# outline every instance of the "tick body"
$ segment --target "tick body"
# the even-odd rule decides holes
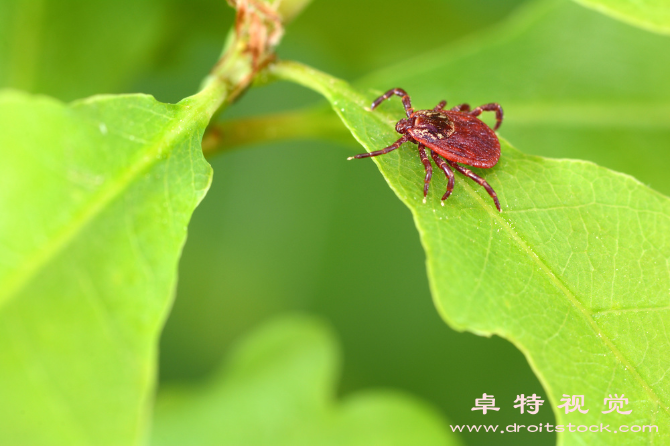
[[[424,200],[425,204],[432,174],[432,166],[426,152],[426,147],[435,163],[445,174],[448,182],[446,192],[442,198],[442,205],[452,192],[454,184],[454,175],[450,167],[465,175],[484,187],[493,200],[497,209],[501,211],[496,193],[486,181],[458,163],[481,168],[490,168],[497,164],[500,157],[500,143],[494,131],[499,128],[503,117],[502,107],[494,102],[471,109],[467,103],[445,111],[446,101],[442,101],[432,110],[413,110],[409,96],[404,90],[397,88],[389,91],[375,100],[371,106],[373,110],[383,101],[395,95],[400,96],[406,111],[407,118],[401,119],[396,125],[396,131],[403,136],[393,144],[381,150],[357,155],[348,159],[355,159],[383,155],[396,149],[406,142],[412,142],[418,145],[419,156],[425,168],[426,174],[424,182]],[[496,125],[494,130],[477,118],[483,111],[494,111],[496,115]]]

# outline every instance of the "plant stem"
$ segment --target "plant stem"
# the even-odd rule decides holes
[[[199,104],[207,110],[209,119],[219,110],[233,102],[250,86],[261,70],[274,60],[276,48],[283,34],[282,15],[277,10],[281,2],[267,2],[263,0],[237,0],[229,2],[236,7],[236,18],[234,26],[229,33],[221,57],[203,83],[201,91],[186,101],[207,101]],[[289,1],[285,14],[292,17],[309,3],[304,0]]]
[[[326,108],[321,107],[234,120],[211,124],[208,128],[202,143],[204,155],[210,157],[223,151],[245,145],[274,141],[297,139],[334,140],[349,144],[357,144],[349,132],[334,112]]]

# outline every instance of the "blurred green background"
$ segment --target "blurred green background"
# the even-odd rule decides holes
[[[161,342],[160,373],[162,383],[202,381],[219,366],[234,339],[275,315],[299,310],[326,318],[341,339],[344,363],[339,390],[340,395],[367,388],[397,388],[428,400],[455,424],[553,423],[553,416],[546,405],[538,416],[520,415],[512,406],[517,393],[546,395],[521,353],[505,340],[454,332],[443,323],[432,304],[424,264],[425,257],[409,213],[384,182],[372,162],[345,163],[346,156],[363,151],[358,145],[314,140],[285,142],[245,147],[213,157],[214,182],[203,204],[195,211],[181,264],[176,301]],[[0,4],[0,85],[48,94],[66,101],[99,93],[143,92],[153,94],[161,101],[175,102],[197,91],[200,81],[217,59],[234,14],[223,0],[66,1],[3,0]],[[523,0],[420,0],[410,3],[399,0],[316,0],[288,28],[278,54],[282,58],[298,60],[352,82],[380,69],[407,61],[410,72],[415,57],[438,48],[472,42],[524,6]],[[566,136],[562,144],[544,145],[541,127],[525,133],[513,125],[509,134],[502,131],[518,148],[541,154],[589,159],[635,175],[667,194],[670,188],[660,180],[660,166],[649,173],[625,151],[608,152],[604,143],[590,151],[571,152],[572,140]],[[291,84],[279,83],[253,89],[223,114],[223,120],[293,109],[323,102],[316,94]],[[491,434],[462,434],[468,445],[554,445],[554,434],[538,436],[526,433],[500,438]],[[494,394],[502,411],[483,417],[470,409],[483,393]],[[603,127],[604,142],[613,135]],[[382,89],[405,85],[374,85]]]

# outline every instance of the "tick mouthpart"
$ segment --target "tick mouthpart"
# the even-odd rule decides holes
[[[395,128],[396,132],[403,134],[407,133],[408,130],[413,127],[412,120],[411,118],[406,118],[399,121],[398,121]]]

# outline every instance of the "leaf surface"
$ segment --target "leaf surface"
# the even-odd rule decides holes
[[[497,192],[504,212],[498,213],[486,191],[457,174],[455,190],[443,207],[439,200],[447,184],[436,168],[427,205],[422,203],[423,169],[413,144],[374,159],[391,188],[411,210],[427,256],[428,275],[435,302],[442,317],[454,328],[484,335],[497,334],[513,342],[526,356],[549,394],[543,410],[555,409],[558,424],[597,425],[604,423],[614,430],[620,425],[658,425],[658,433],[612,437],[615,433],[559,433],[559,444],[610,445],[615,437],[619,444],[665,444],[670,438],[663,427],[670,425],[670,385],[666,375],[670,367],[670,345],[666,328],[670,320],[670,200],[632,178],[584,161],[548,159],[521,154],[502,139],[502,158],[492,170],[476,169]],[[387,146],[399,138],[393,127],[399,116],[368,108],[376,93],[360,94],[345,83],[314,70],[286,62],[274,68],[276,77],[300,83],[324,95],[359,142],[370,152]],[[629,399],[632,415],[603,414],[605,397],[623,393]],[[564,413],[557,408],[564,395],[584,395],[588,413]],[[502,410],[512,410],[511,403]]]
[[[50,98],[9,91],[0,92],[0,303],[0,424],[0,444],[60,445],[139,444],[144,439],[154,383],[158,336],[171,303],[176,280],[176,269],[191,214],[209,187],[212,171],[202,156],[200,141],[220,91],[213,87],[176,105],[163,104],[146,95],[100,96],[66,105]]]
[[[573,0],[578,3],[601,12],[615,18],[642,28],[653,31],[666,34],[670,34],[670,4],[664,0]]]
[[[207,445],[340,445],[408,445],[413,444],[446,446],[460,444],[434,409],[411,397],[391,391],[366,391],[346,397],[340,402],[335,399],[335,388],[339,358],[336,342],[330,330],[319,320],[302,316],[291,316],[270,322],[246,337],[234,349],[225,367],[210,382],[200,386],[166,388],[159,393],[152,444],[161,446],[190,444]]]

